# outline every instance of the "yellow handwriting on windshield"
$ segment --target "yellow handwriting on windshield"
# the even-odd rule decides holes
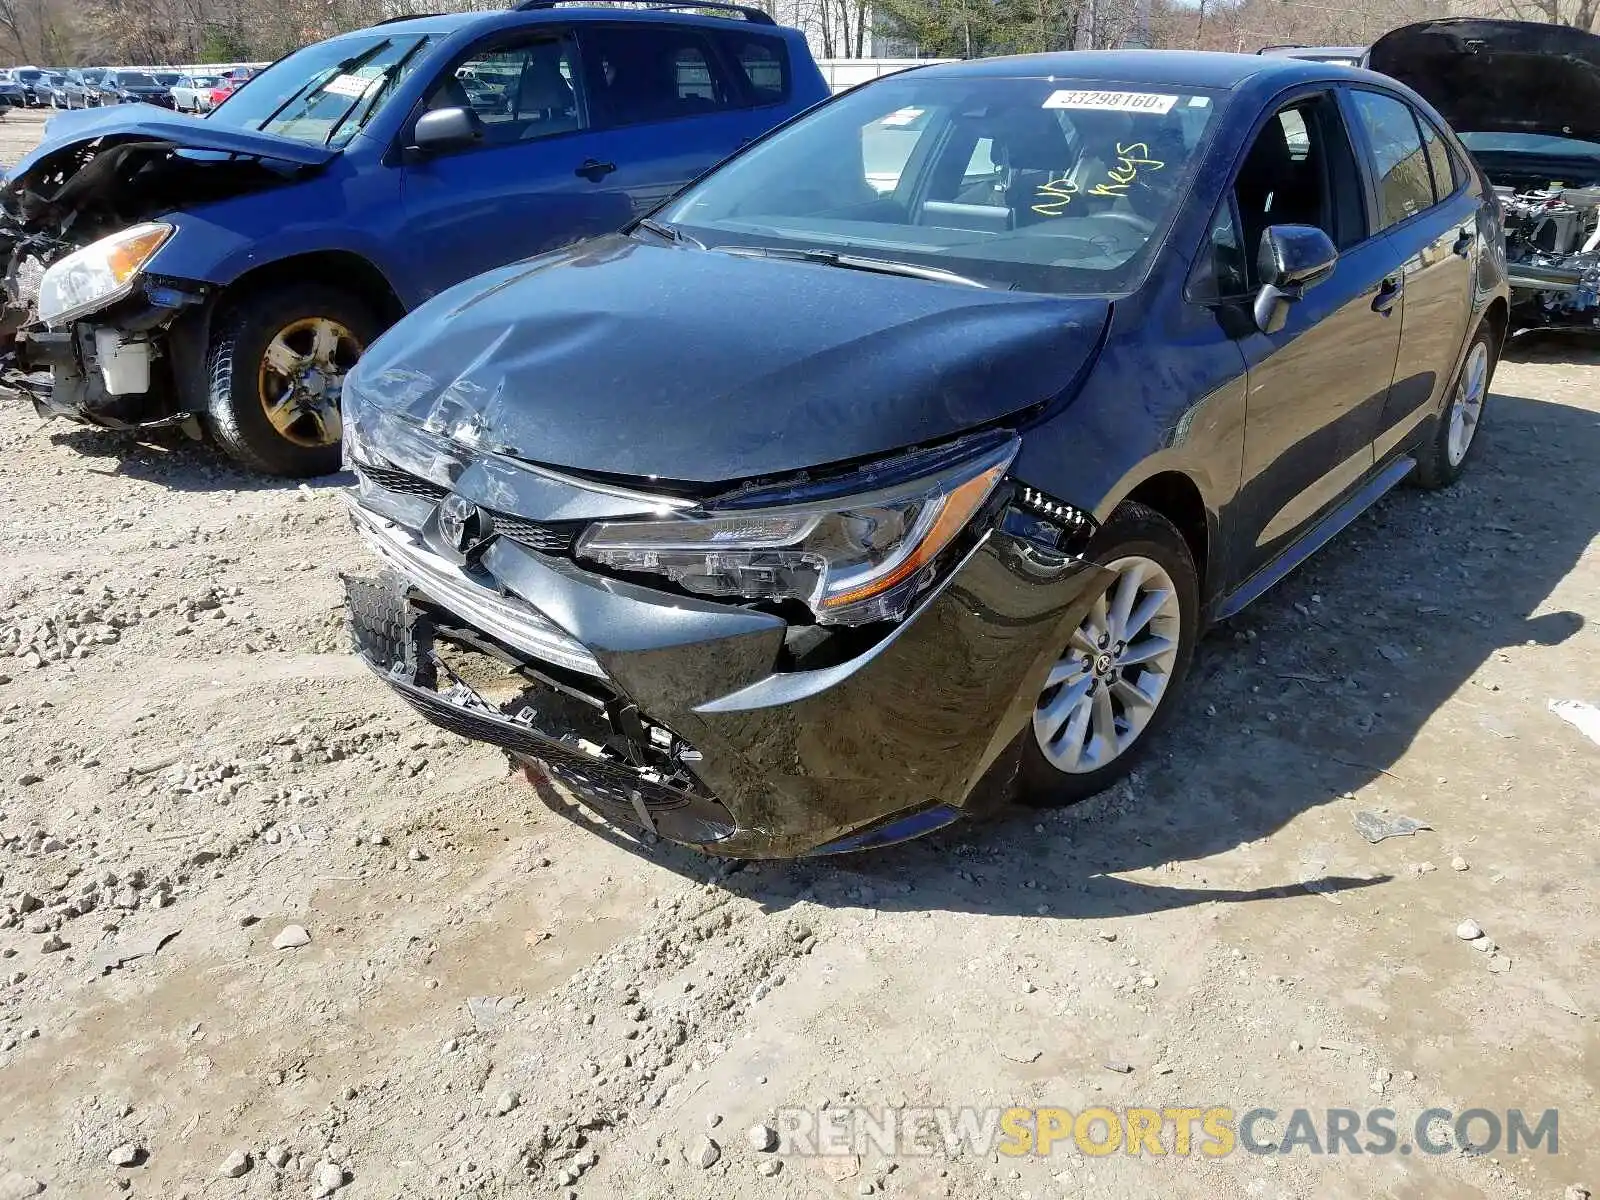
[[[1125,145],[1121,143],[1116,144],[1117,163],[1107,169],[1107,181],[1096,184],[1088,190],[1088,196],[1113,197],[1126,195],[1129,188],[1138,178],[1141,168],[1159,170],[1164,168],[1165,162],[1148,157],[1150,150],[1144,141]]]
[[[1032,211],[1040,216],[1055,217],[1063,215],[1072,198],[1079,193],[1078,185],[1064,174],[1060,179],[1049,178],[1037,189]]]

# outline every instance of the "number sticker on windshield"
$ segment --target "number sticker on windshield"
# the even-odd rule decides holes
[[[1177,102],[1178,96],[1149,93],[1110,91],[1057,90],[1044,100],[1042,108],[1049,109],[1096,110],[1167,114]]]
[[[351,98],[359,98],[380,81],[375,78],[368,78],[355,75],[344,74],[336,77],[327,83],[322,90],[326,93]]]

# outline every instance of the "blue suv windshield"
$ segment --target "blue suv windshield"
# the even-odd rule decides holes
[[[421,59],[427,36],[372,33],[366,36],[346,37],[309,46],[284,58],[245,83],[207,118],[210,123],[273,134],[316,145],[343,147],[390,98],[400,82]]]
[[[1087,80],[917,75],[870,84],[838,98],[745,152],[691,188],[660,215],[709,247],[736,250],[820,251],[866,257],[950,272],[993,286],[1062,294],[1103,294],[1123,290],[1140,277],[1181,197],[1221,94],[1194,88],[1116,85]]]

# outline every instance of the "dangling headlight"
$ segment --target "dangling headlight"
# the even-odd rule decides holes
[[[821,485],[736,494],[710,508],[646,521],[606,522],[590,526],[578,541],[575,554],[613,570],[661,575],[689,592],[716,597],[802,601],[822,624],[856,625],[905,617],[916,597],[934,579],[936,559],[968,526],[1002,480],[1021,443],[1014,435],[997,435],[900,458]]]

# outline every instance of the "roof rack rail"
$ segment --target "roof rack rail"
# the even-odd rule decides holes
[[[393,23],[440,16],[445,14],[438,12],[428,12],[426,13],[405,13],[381,20],[368,27],[374,28]]]
[[[681,2],[647,2],[640,4],[616,4],[617,7],[643,8],[649,10],[672,10],[681,11],[712,10],[737,14],[753,24],[776,25],[775,20],[770,14],[758,8],[717,0],[681,0]],[[553,9],[570,0],[521,0],[512,6],[512,11],[533,11]],[[593,3],[586,4],[581,0],[571,0],[579,7],[613,7],[612,3],[597,4]]]

